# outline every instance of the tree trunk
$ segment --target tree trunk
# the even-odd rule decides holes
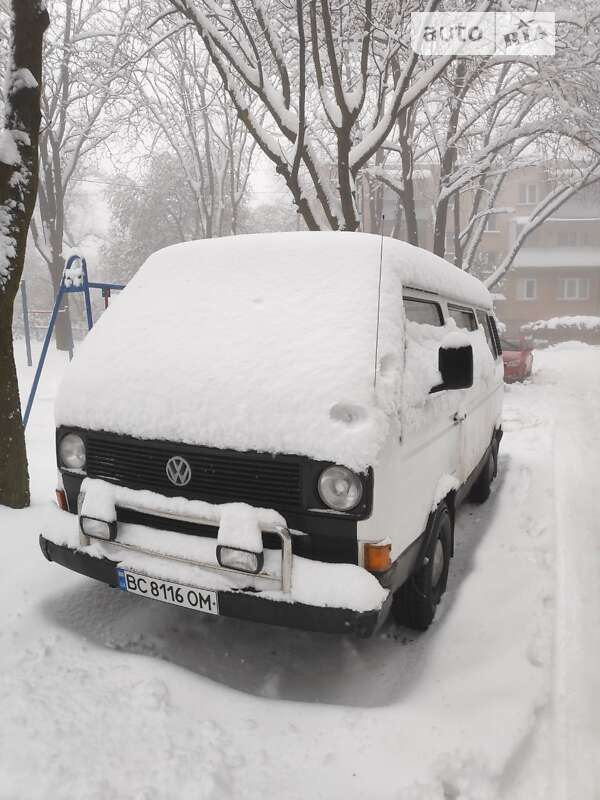
[[[453,212],[454,222],[454,264],[461,269],[463,269],[463,253],[462,242],[460,237],[461,229],[460,198],[461,200],[460,192],[457,191],[454,196]]]
[[[5,132],[12,136],[21,160],[15,164],[0,164],[0,207],[3,217],[4,272],[0,272],[0,411],[0,503],[17,508],[29,505],[29,481],[25,442],[13,349],[12,324],[13,308],[23,269],[28,231],[37,191],[38,167],[38,146],[40,119],[40,91],[42,67],[42,38],[49,21],[48,13],[41,5],[40,0],[12,0],[11,42],[9,63],[6,80]],[[16,70],[29,71],[37,83],[34,87],[31,82],[13,76]],[[12,250],[7,247],[6,239],[12,240]]]
[[[359,227],[359,220],[356,211],[356,202],[355,191],[350,166],[350,152],[351,148],[350,125],[347,130],[338,131],[338,144],[337,148],[338,158],[338,190],[341,203],[343,218],[341,229],[347,231],[356,231]]]
[[[369,193],[369,198],[371,209],[371,227],[370,232],[381,234],[384,232],[384,223],[383,219],[385,207],[384,204],[384,199],[386,188],[382,181],[377,179],[373,179],[368,177]],[[375,155],[375,167],[379,169],[384,167],[384,152],[381,148]]]
[[[399,131],[399,141],[401,148],[402,181],[403,185],[402,200],[402,206],[404,214],[406,230],[406,241],[415,246],[419,246],[419,238],[417,212],[415,199],[414,180],[413,146],[412,139],[413,129],[412,116],[408,110],[401,112],[398,119]]]
[[[402,234],[403,210],[400,194],[396,198],[396,209],[393,229],[391,234],[392,238],[402,240]]]
[[[440,189],[445,188],[447,182],[450,178],[458,157],[457,145],[451,143],[456,134],[460,117],[462,102],[462,95],[467,67],[465,59],[458,59],[456,66],[456,70],[453,87],[453,95],[450,102],[450,111],[446,134],[446,149],[442,157],[440,167]],[[446,233],[448,221],[449,203],[450,198],[447,196],[438,202],[436,210],[434,230],[433,252],[443,258],[446,250]]]
[[[413,178],[411,176],[404,184],[403,201],[402,205],[405,219],[406,231],[406,241],[413,245],[418,246],[419,242],[418,223],[415,199]]]
[[[2,387],[2,400],[0,407],[0,503],[15,508],[26,507],[29,503],[29,479],[24,434],[21,418],[21,409],[16,369],[13,351],[12,320],[12,299],[5,293],[0,293],[0,387]]]

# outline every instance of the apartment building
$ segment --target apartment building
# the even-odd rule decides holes
[[[553,342],[564,338],[577,338],[590,341],[600,341],[600,327],[587,327],[574,319],[570,322],[564,318],[600,317],[600,194],[595,187],[590,187],[574,196],[529,236],[515,258],[512,268],[496,290],[500,296],[496,302],[497,314],[507,326],[507,335],[517,337],[528,331],[530,323],[561,319],[564,324],[539,325],[535,337]],[[527,219],[527,208],[539,200],[546,187],[546,183],[526,180],[518,183],[517,212],[510,221],[511,229],[508,242],[512,242]]]
[[[600,342],[600,187],[589,187],[574,196],[527,237],[507,274],[492,290],[496,296],[496,310],[499,318],[506,326],[506,337],[517,339],[531,334],[530,323],[567,318],[598,318],[597,326],[571,324],[558,325],[554,322],[546,331],[543,325],[537,326],[536,338],[554,341],[565,337]],[[485,278],[502,262],[535,207],[551,189],[554,184],[557,166],[540,164],[515,169],[506,179],[494,205],[500,212],[488,216],[473,272]],[[437,187],[437,170],[435,165],[424,165],[415,170],[419,245],[431,250],[433,243],[433,203]],[[397,194],[386,188],[383,203],[383,229],[386,234],[405,237]],[[446,258],[452,262],[454,256],[454,233],[450,219],[446,239]],[[370,218],[369,204],[364,202],[363,229],[381,230],[376,220]],[[462,202],[464,213],[469,207],[469,202]]]

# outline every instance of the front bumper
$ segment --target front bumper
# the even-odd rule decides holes
[[[259,595],[235,590],[228,591],[218,590],[220,615],[299,629],[329,633],[351,633],[361,637],[368,637],[378,629],[387,616],[390,597],[379,609],[356,611],[344,608],[313,606],[305,603],[280,601],[264,598]],[[42,552],[48,561],[57,563],[74,571],[105,583],[114,588],[119,588],[117,573],[118,562],[105,557],[95,557],[70,546],[56,544],[40,534],[39,542]]]
[[[170,524],[181,519],[196,523],[201,521],[216,526],[215,508],[200,502],[175,499],[109,486],[116,496],[108,498],[115,509],[140,507],[155,514],[164,527],[156,528],[134,523],[118,522],[117,537],[110,541],[91,538],[81,533],[79,516],[49,504],[40,541],[41,550],[47,559],[112,586],[119,587],[117,568],[121,568],[156,579],[218,593],[220,615],[310,630],[341,633],[350,632],[364,637],[372,634],[385,619],[391,598],[389,591],[371,574],[356,564],[327,562],[305,558],[292,553],[292,533],[263,511],[259,524],[262,531],[278,532],[280,548],[264,548],[263,566],[259,573],[251,575],[219,564],[216,555],[216,539],[202,535],[190,535],[169,530]],[[105,490],[99,481],[87,486],[88,491]],[[304,532],[292,531],[295,537],[305,537]]]

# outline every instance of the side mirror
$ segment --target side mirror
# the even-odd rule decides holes
[[[462,346],[453,348],[440,347],[439,352],[439,370],[442,376],[442,383],[431,391],[467,389],[473,385],[473,350],[471,345]]]

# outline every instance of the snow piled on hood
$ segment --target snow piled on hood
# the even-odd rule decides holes
[[[66,373],[56,401],[56,424],[242,451],[286,452],[339,463],[360,471],[375,463],[400,402],[403,341],[402,287],[414,284],[491,309],[490,295],[480,282],[430,253],[389,238],[384,239],[377,385],[373,387],[381,238],[373,235],[353,233],[305,232],[243,236],[184,243],[153,253],[128,286],[119,302],[108,310],[83,343]]]

